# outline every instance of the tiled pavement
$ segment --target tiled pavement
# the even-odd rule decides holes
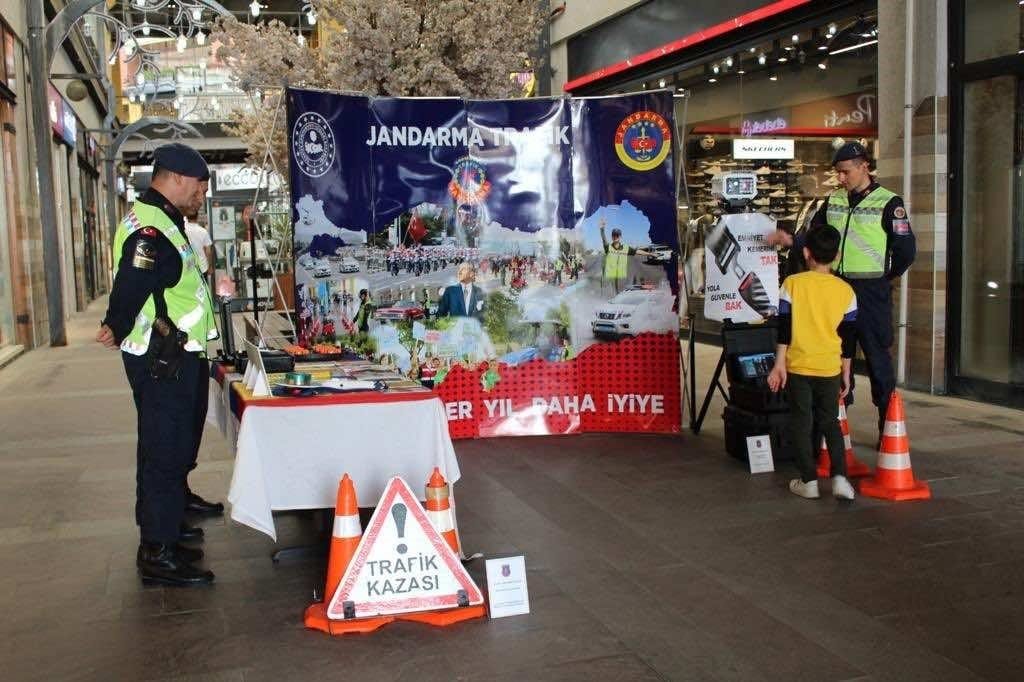
[[[914,471],[933,485],[931,501],[895,504],[861,498],[851,504],[796,499],[784,489],[790,470],[753,477],[722,452],[721,403],[714,403],[704,433],[696,436],[598,435],[457,442],[463,477],[458,486],[460,528],[469,551],[527,553],[532,609],[530,616],[466,623],[444,630],[416,624],[394,624],[366,637],[334,638],[302,629],[301,616],[324,569],[315,561],[269,562],[272,544],[263,534],[223,519],[206,521],[208,564],[218,576],[209,589],[142,588],[134,569],[134,412],[117,355],[88,342],[103,302],[72,322],[70,346],[27,353],[0,372],[0,676],[7,680],[469,680],[899,680],[1024,679],[1024,480],[1024,422],[1019,411],[907,393]],[[219,433],[209,428],[194,486],[208,497],[223,499],[230,480],[232,457]],[[871,463],[871,409],[858,404],[850,411],[855,444]],[[285,544],[312,536],[309,520],[282,515],[277,526]],[[717,351],[701,347],[700,368],[712,367]],[[482,581],[482,565],[470,569]]]

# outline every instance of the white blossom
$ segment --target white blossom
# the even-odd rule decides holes
[[[279,21],[248,24],[229,18],[220,21],[211,38],[221,44],[216,55],[227,63],[236,85],[249,92],[260,89],[265,95],[257,113],[236,115],[228,129],[248,146],[250,164],[261,167],[266,149],[263,132],[272,123],[271,154],[283,177],[287,178],[287,139],[283,106],[276,109],[283,87],[305,87],[386,96],[456,96],[468,98],[513,98],[521,95],[520,87],[510,76],[527,68],[529,56],[535,52],[544,16],[537,1],[520,0],[314,0],[323,45],[300,44],[292,31]]]

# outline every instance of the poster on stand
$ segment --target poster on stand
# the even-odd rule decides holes
[[[678,270],[671,91],[609,97],[481,101],[452,98],[372,98],[290,88],[287,94],[299,345],[328,342],[374,358],[433,384],[445,402],[452,437],[569,433],[587,431],[678,431],[680,422],[678,351]]]
[[[213,240],[234,240],[236,236],[236,211],[234,206],[226,205],[220,205],[215,203],[211,209],[210,220]]]
[[[705,267],[706,277],[704,315],[706,319],[719,321],[730,320],[735,323],[760,321],[777,314],[779,297],[778,257],[774,246],[769,245],[766,238],[776,230],[776,221],[767,215],[756,213],[723,214],[716,223],[707,229],[705,240]]]

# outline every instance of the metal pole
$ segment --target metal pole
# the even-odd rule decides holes
[[[36,151],[36,163],[43,244],[43,258],[47,296],[50,344],[54,346],[63,346],[67,344],[65,328],[60,256],[51,149],[51,135],[47,88],[50,56],[46,54],[44,37],[46,24],[43,0],[27,0],[29,24],[29,49],[34,140]]]
[[[907,214],[911,216],[912,172],[912,134],[914,99],[913,86],[913,65],[915,32],[915,0],[906,0],[906,7],[904,83],[903,178],[902,194]],[[904,385],[906,381],[907,351],[908,301],[909,291],[909,270],[900,277],[900,294],[898,324],[897,363],[897,385]]]

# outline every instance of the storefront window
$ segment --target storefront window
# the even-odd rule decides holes
[[[686,285],[691,296],[702,297],[704,280],[703,233],[721,211],[711,192],[712,177],[724,171],[756,171],[758,194],[750,209],[771,216],[780,227],[795,233],[805,228],[837,182],[830,163],[836,147],[847,141],[860,141],[877,156],[878,105],[877,90],[877,18],[874,12],[785,31],[769,41],[741,45],[702,64],[639,83],[636,89],[673,86],[683,95],[677,99],[676,119],[683,148],[680,194],[680,214]],[[703,305],[692,301],[698,312]]]
[[[1023,189],[1021,157],[1022,115],[1021,81],[1012,75],[965,83],[964,88],[963,222],[962,246],[960,375],[1002,383],[1022,383],[1024,378],[1020,330],[1024,320],[1021,291],[1024,266],[1021,259]]]
[[[1016,0],[969,0],[966,5],[964,28],[965,50],[965,61],[972,62],[1018,54],[1024,47],[1024,29],[1024,7]]]

